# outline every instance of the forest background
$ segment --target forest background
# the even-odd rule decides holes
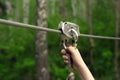
[[[73,22],[79,25],[80,31],[80,33],[89,34],[99,35],[104,36],[113,36],[120,37],[120,27],[119,29],[120,23],[120,8],[119,3],[120,5],[120,0],[46,0],[47,4],[46,10],[47,12],[47,27],[50,28],[54,29],[58,29],[58,25],[60,21],[66,21]],[[36,37],[35,39],[36,31],[34,30],[23,28],[17,28],[5,25],[0,24],[0,80],[36,80],[36,67],[35,50],[36,44],[35,46]],[[95,39],[83,37],[79,37],[78,43],[78,47],[85,62],[93,74],[96,79],[97,80],[119,80],[120,64],[119,66],[120,58],[120,44],[117,40],[99,39]],[[36,25],[36,18],[37,18],[36,14],[37,8],[36,4],[39,0],[0,0],[0,18],[19,22],[23,23],[27,23],[32,25]],[[60,36],[54,33],[47,33],[47,38],[48,60],[48,68],[49,72],[50,80],[64,80],[68,74],[67,72],[68,70],[60,54],[60,50],[62,49],[62,46],[60,46]],[[76,80],[79,80],[79,76],[75,71],[76,75]],[[28,3],[25,5],[25,1]]]

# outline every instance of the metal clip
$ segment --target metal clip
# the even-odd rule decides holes
[[[61,39],[63,47],[66,49],[67,45],[69,39],[72,39],[72,45],[73,45],[77,46],[76,42],[77,42],[79,34],[80,34],[79,31],[79,26],[73,23],[67,22],[60,22],[59,25],[58,29],[62,32]],[[71,71],[72,67],[72,59],[69,52],[67,51],[68,54],[67,55],[69,59],[68,67],[69,71],[69,76],[68,74],[67,80],[74,80],[75,76],[74,78],[74,73]],[[72,75],[71,76],[71,74],[72,74]]]
[[[73,44],[77,42],[79,34],[80,34],[79,30],[79,26],[73,23],[69,22],[60,22],[59,25],[58,29],[59,27],[59,29],[62,33],[61,39],[64,44],[65,45],[63,45],[65,49],[67,47],[65,46],[69,39],[72,39],[73,42],[71,43]]]

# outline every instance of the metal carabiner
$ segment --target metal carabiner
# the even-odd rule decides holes
[[[70,52],[68,51],[67,51],[66,47],[67,49],[66,42],[67,41],[63,41],[63,43],[62,43],[65,50],[66,50],[67,54],[66,54],[68,57],[68,62],[69,60],[68,67],[68,73],[69,73],[67,78],[65,79],[68,80],[74,80],[75,78],[75,76],[73,72],[72,71],[72,62],[73,64]]]
[[[67,49],[67,44],[69,39],[72,38],[73,40],[72,41],[72,45],[76,45],[76,43],[78,39],[78,37],[80,33],[79,34],[79,29],[78,25],[74,24],[75,23],[65,22],[61,22],[59,25],[59,30],[60,30],[62,34],[61,38],[62,44],[67,53],[67,55],[69,59],[68,68],[69,72],[68,76],[66,80],[74,80],[75,78],[74,73],[72,71],[72,60],[70,52],[68,51],[67,51],[66,47]]]

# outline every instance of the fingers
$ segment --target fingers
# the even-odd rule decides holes
[[[65,49],[67,50],[63,49],[61,51],[61,53],[65,63],[68,64],[69,62],[68,51],[70,53],[72,58],[74,58],[77,54],[78,56],[78,52],[79,53],[77,48],[74,46],[70,46]]]
[[[62,55],[65,55],[66,53],[65,49],[62,49],[61,52]]]
[[[64,55],[62,56],[64,60],[68,60],[68,56],[66,55]]]
[[[66,54],[62,55],[63,58],[65,63],[68,64],[69,62],[68,56]]]
[[[71,54],[72,55],[75,53],[76,49],[76,47],[70,46],[66,48]]]
[[[69,63],[67,54],[65,49],[63,49],[62,51],[61,49],[62,58],[63,58],[65,63],[68,64]]]
[[[68,60],[64,60],[64,61],[67,65],[69,62]]]

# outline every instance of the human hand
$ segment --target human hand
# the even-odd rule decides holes
[[[72,65],[73,67],[78,73],[81,78],[81,80],[95,80],[93,76],[85,63],[82,58],[80,54],[80,53],[77,48],[73,46],[70,46],[65,49],[67,50],[63,49],[61,51],[61,53],[65,63],[68,64],[69,63],[69,59],[67,55],[69,53],[67,53],[68,51],[71,55],[71,56],[73,63]],[[67,52],[66,53],[66,51],[67,51]]]
[[[67,55],[68,54],[67,51],[71,54],[71,56],[73,63],[72,65],[75,70],[77,70],[80,64],[80,62],[82,59],[82,58],[77,48],[73,46],[70,46],[65,49],[67,50],[63,49],[61,51],[61,53],[65,63],[68,64],[69,63],[69,59]]]

